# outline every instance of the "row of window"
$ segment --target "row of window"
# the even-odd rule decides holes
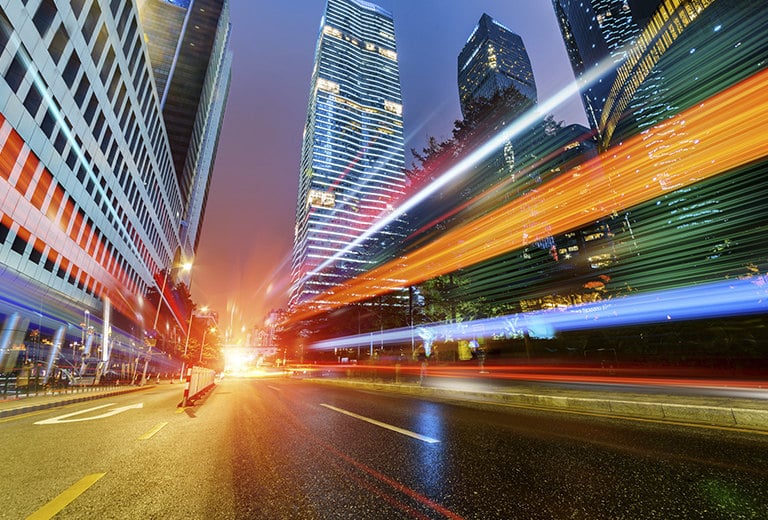
[[[109,43],[106,23],[101,23],[100,31],[95,29],[100,24],[101,11],[97,2],[93,2],[82,22],[81,31],[87,44],[93,36],[91,55],[95,66],[104,58],[99,77],[105,85],[116,115],[121,113],[120,124],[138,168],[143,174],[142,182],[149,193],[152,207],[165,210],[160,219],[165,237],[169,239],[174,236],[175,229],[171,215],[180,213],[180,199],[176,196],[171,202],[171,209],[163,202],[160,186],[154,180],[152,162],[140,134],[142,129],[137,125],[132,103],[126,102],[123,108],[126,91],[114,53]],[[120,31],[127,27],[123,48],[126,57],[130,54],[130,65],[141,98],[141,107],[145,120],[153,122],[149,125],[152,147],[157,157],[162,157],[162,179],[168,193],[175,194],[170,156],[162,154],[165,143],[159,115],[151,110],[153,91],[143,57],[140,37],[136,35],[137,24],[130,5],[114,0],[110,5]],[[83,117],[92,129],[102,151],[116,174],[126,168],[118,144],[99,106],[103,106],[94,92],[89,95],[90,83],[84,72],[74,92],[74,98],[83,111]],[[33,16],[33,22],[44,41],[49,31],[54,33],[48,47],[53,61],[58,63],[66,51],[70,37],[63,24],[55,24],[56,8],[50,0],[43,0]],[[133,208],[141,208],[139,218],[149,233],[151,241],[156,251],[163,251],[162,238],[156,227],[151,224],[151,217],[139,191],[128,185],[126,192]],[[63,131],[54,136],[55,120],[49,109],[44,112],[40,125],[63,158],[66,139]],[[73,51],[63,69],[62,76],[69,87],[73,88],[81,68],[80,57]],[[7,75],[9,85],[16,91],[20,86],[26,70],[17,53]],[[38,88],[31,87],[23,104],[34,117],[43,101]],[[151,252],[142,246],[141,256],[149,266],[154,264]],[[72,150],[65,161],[73,171],[77,156]],[[84,2],[73,2],[72,7],[76,17],[82,13]],[[71,124],[66,120],[65,128],[72,129]],[[112,207],[120,206],[114,200]],[[137,243],[143,246],[143,240]]]
[[[9,183],[41,213],[62,231],[96,262],[133,291],[137,289],[138,278],[128,263],[110,243],[91,218],[74,201],[41,163],[38,157],[30,151],[18,133],[0,116],[0,134],[8,134],[0,145],[0,179]],[[31,231],[20,225],[13,240],[12,250],[23,255],[29,243],[33,244],[28,259],[38,265],[45,254],[45,269],[52,272],[56,265],[56,275],[95,297],[99,297],[103,288],[99,281],[39,238],[34,237]],[[12,222],[8,215],[3,215],[6,239],[9,234]]]

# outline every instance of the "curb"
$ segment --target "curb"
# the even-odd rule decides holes
[[[432,398],[473,400],[562,411],[593,413],[618,418],[634,418],[681,424],[704,425],[755,431],[756,432],[768,432],[768,402],[765,409],[746,407],[726,406],[647,400],[646,396],[641,400],[584,397],[569,395],[551,395],[536,393],[457,391],[447,389],[424,387],[416,385],[399,385],[393,384],[308,378],[303,380],[309,382],[359,388],[408,395],[418,395]]]

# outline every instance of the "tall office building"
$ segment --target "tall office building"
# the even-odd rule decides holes
[[[593,130],[600,132],[602,113],[617,76],[616,70],[626,59],[630,50],[642,28],[641,23],[645,22],[652,7],[647,7],[648,0],[638,0],[640,17],[635,18],[629,0],[553,0],[553,4],[569,58],[576,78],[584,82],[581,91],[582,99],[589,123]],[[650,0],[658,4],[660,0]]]
[[[291,306],[308,301],[321,305],[323,293],[370,268],[381,248],[394,231],[384,231],[366,240],[358,240],[372,224],[388,214],[396,200],[402,196],[405,187],[403,141],[402,105],[393,16],[375,4],[361,0],[328,0],[322,21],[316,48],[309,103],[303,137],[292,269]]]
[[[521,97],[516,111],[521,112],[537,102],[537,91],[530,59],[521,37],[502,25],[487,14],[483,14],[458,57],[458,79],[460,103],[463,116],[467,118],[469,107],[483,99],[489,100],[511,88],[517,91]]]
[[[764,161],[687,186],[678,182],[674,173],[699,167],[687,162],[699,145],[699,137],[679,113],[703,108],[711,97],[765,68],[766,40],[762,35],[768,26],[765,4],[757,0],[631,0],[624,2],[553,0],[576,77],[616,50],[622,55],[615,68],[584,93],[584,100],[594,100],[589,120],[598,133],[601,150],[613,149],[618,156],[624,156],[623,145],[637,135],[646,156],[653,161],[650,174],[663,190],[662,196],[619,212],[629,232],[616,235],[615,242],[624,253],[613,272],[612,281],[639,290],[667,288],[671,284],[695,283],[740,275],[761,262],[765,254],[757,208],[765,198]],[[675,274],[673,282],[663,274],[673,266]]]
[[[203,218],[230,81],[232,56],[229,47],[231,25],[228,0],[144,0],[139,3],[139,13],[160,99],[184,206],[182,226],[182,255],[187,258],[193,257],[199,241],[199,233]]]
[[[3,328],[0,356],[8,366],[11,352],[24,352],[28,360],[65,353],[73,365],[78,356],[93,356],[99,344],[104,361],[109,359],[109,350],[118,347],[135,352],[145,329],[152,327],[153,307],[146,304],[147,291],[158,286],[158,274],[172,266],[183,241],[182,232],[188,189],[183,191],[175,165],[173,144],[166,126],[135,2],[96,0],[6,0],[0,7],[0,279],[0,318]]]

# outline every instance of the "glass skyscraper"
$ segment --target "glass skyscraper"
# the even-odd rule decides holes
[[[533,105],[537,100],[537,91],[531,63],[522,38],[499,23],[487,14],[483,14],[458,57],[458,79],[460,102],[463,115],[467,117],[469,106],[483,99],[490,100],[493,96],[513,88]],[[528,103],[522,100],[520,110],[524,111]]]
[[[393,232],[385,230],[367,239],[364,234],[372,224],[389,214],[404,192],[405,181],[404,168],[402,106],[393,16],[379,6],[362,0],[328,0],[321,24],[316,48],[309,103],[303,137],[292,268],[291,306],[310,301],[322,306],[324,292],[369,269]]]

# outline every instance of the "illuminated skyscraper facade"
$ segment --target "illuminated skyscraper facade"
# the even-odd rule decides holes
[[[553,4],[572,68],[577,79],[585,81],[581,91],[582,99],[590,125],[594,131],[599,129],[603,109],[616,78],[616,68],[625,60],[632,45],[640,32],[641,28],[634,16],[629,0],[553,0]],[[644,20],[649,9],[644,8],[642,11]],[[592,75],[597,75],[596,79],[589,81]]]
[[[468,108],[482,99],[490,100],[494,95],[499,94],[511,88],[515,89],[522,97],[520,107],[521,113],[529,105],[535,104],[537,100],[537,91],[530,59],[521,37],[502,25],[487,14],[483,14],[458,57],[458,79],[460,103],[463,115],[467,116]]]
[[[366,239],[361,238],[370,226],[391,212],[393,204],[403,195],[405,186],[403,140],[402,106],[393,17],[390,13],[375,4],[361,0],[328,0],[317,43],[306,122],[303,136],[292,270],[291,306],[311,300],[321,306],[323,293],[370,268],[392,231],[385,231]]]
[[[147,303],[147,293],[158,288],[164,272],[173,267],[184,242],[183,225],[190,198],[190,188],[182,189],[170,138],[135,2],[96,0],[6,0],[0,4],[0,322],[3,328],[0,358],[6,369],[13,364],[8,352],[26,350],[26,359],[37,359],[32,348],[41,348],[45,339],[54,340],[46,355],[54,359],[58,349],[76,339],[80,346],[66,351],[72,362],[96,354],[86,337],[97,337],[103,359],[109,359],[109,351],[120,344],[135,353],[155,315],[155,307]]]

